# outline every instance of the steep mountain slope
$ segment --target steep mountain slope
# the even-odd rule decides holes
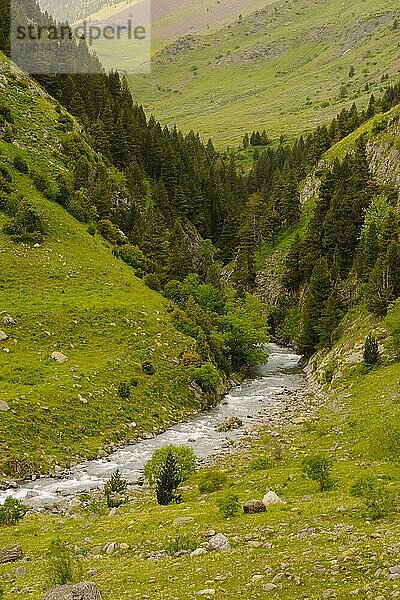
[[[370,92],[379,90],[382,76],[392,75],[398,71],[398,31],[395,22],[400,6],[384,0],[377,9],[375,2],[358,0],[347,6],[335,0],[302,2],[295,0],[289,3],[274,2],[247,16],[237,17],[230,24],[219,31],[206,35],[188,35],[158,53],[153,62],[152,75],[131,78],[130,84],[135,98],[144,105],[148,112],[155,112],[164,124],[176,124],[184,130],[195,129],[205,138],[211,136],[217,140],[219,145],[238,144],[246,131],[266,129],[273,139],[283,134],[291,136],[313,129],[317,124],[329,121],[343,106],[347,106],[355,100],[364,103]]]
[[[95,456],[100,449],[123,439],[131,439],[143,433],[164,427],[199,406],[199,400],[190,392],[187,371],[179,359],[180,353],[193,345],[193,341],[178,333],[171,323],[167,311],[167,302],[136,278],[132,269],[112,254],[109,245],[98,235],[89,235],[86,225],[79,223],[57,203],[47,198],[33,185],[31,177],[17,170],[14,164],[15,156],[26,161],[30,169],[41,168],[52,174],[66,168],[67,160],[61,143],[60,112],[58,105],[32,81],[0,56],[1,76],[0,102],[3,112],[6,105],[12,116],[12,141],[6,141],[6,129],[2,128],[0,163],[2,171],[10,176],[18,194],[24,197],[42,217],[46,230],[45,240],[37,245],[16,243],[0,232],[0,319],[9,316],[16,320],[17,326],[0,323],[0,328],[9,338],[1,342],[0,398],[4,412],[0,412],[1,472],[8,476],[27,476],[33,470],[51,471],[55,463],[68,464],[78,456]],[[50,357],[56,351],[68,356],[68,362],[60,365]],[[75,142],[85,146],[79,125],[74,121]],[[131,396],[117,392],[122,381],[130,384]],[[0,211],[0,229],[10,219]],[[142,367],[150,362],[155,374],[145,374],[151,370]],[[2,178],[2,190],[8,184]]]

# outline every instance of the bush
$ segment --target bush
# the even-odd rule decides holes
[[[181,361],[181,363],[185,366],[189,367],[190,366],[199,367],[201,364],[201,358],[200,356],[197,352],[190,350],[182,353],[180,357]]]
[[[379,358],[379,350],[378,343],[375,337],[371,334],[369,334],[365,341],[364,350],[364,360],[365,364],[370,366],[374,365],[378,362]]]
[[[127,490],[128,482],[122,477],[120,472],[118,468],[112,475],[110,479],[106,483],[104,489],[107,505],[110,508],[117,508],[127,501]]]
[[[169,538],[165,541],[163,545],[165,550],[170,556],[174,556],[178,552],[183,551],[192,551],[196,549],[198,545],[195,539],[191,538],[185,534],[177,534],[174,538]]]
[[[120,229],[108,219],[104,219],[99,221],[97,227],[100,234],[107,240],[114,245],[122,245],[126,243],[126,237]]]
[[[225,484],[227,480],[227,474],[216,471],[209,470],[203,472],[200,479],[198,486],[200,493],[212,493],[221,489]]]
[[[4,233],[9,234],[16,242],[37,243],[41,243],[43,240],[45,232],[45,227],[43,219],[43,215],[39,212],[27,202],[23,201],[19,201],[17,208],[17,211],[15,217],[8,220],[3,228]]]
[[[48,174],[42,171],[32,171],[31,176],[34,184],[37,190],[41,192],[45,196],[50,199],[56,199],[58,189],[54,181],[50,178]]]
[[[26,174],[30,173],[29,172],[29,167],[27,162],[20,154],[16,154],[13,160],[13,164],[16,169],[20,172]]]
[[[155,368],[153,364],[149,361],[146,361],[142,363],[142,370],[145,374],[149,375],[153,375],[155,372]]]
[[[176,460],[179,476],[182,482],[186,481],[196,470],[196,457],[192,449],[187,446],[180,446],[168,445],[154,451],[152,458],[148,460],[144,468],[144,475],[150,484],[155,484],[159,478],[162,470],[166,462],[167,457],[171,452]]]
[[[11,497],[7,497],[3,505],[0,505],[0,525],[12,526],[18,523],[27,512],[27,507],[24,506],[20,500]]]
[[[350,492],[353,496],[358,497],[364,497],[368,493],[374,489],[376,484],[376,478],[371,475],[363,475],[356,479],[353,483],[350,488]]]
[[[88,235],[95,236],[97,232],[96,223],[94,222],[90,222],[87,228]]]
[[[363,496],[363,500],[367,511],[367,517],[371,519],[375,520],[387,517],[395,513],[397,508],[397,498],[395,494],[380,484],[379,486],[366,490]]]
[[[150,273],[143,278],[143,280],[146,286],[150,289],[156,291],[160,291],[161,289],[161,284],[158,275],[154,274],[155,273]]]
[[[120,382],[118,386],[118,394],[120,398],[125,399],[129,399],[130,397],[131,392],[129,383],[125,382]]]
[[[265,470],[271,467],[273,463],[272,459],[269,457],[261,457],[254,460],[250,463],[250,468],[257,471]]]
[[[48,569],[48,573],[51,584],[56,585],[64,585],[69,583],[73,583],[73,565],[72,554],[66,543],[65,543],[59,537],[51,542],[48,553],[49,560]]]
[[[224,517],[227,518],[233,517],[237,515],[240,509],[239,499],[237,495],[231,493],[227,494],[218,501],[219,510]]]
[[[308,457],[303,460],[303,474],[308,478],[318,483],[320,491],[326,491],[331,489],[334,485],[331,475],[332,464],[330,460],[323,456],[319,455],[320,456]]]
[[[191,368],[190,373],[194,381],[206,392],[214,392],[218,386],[221,380],[220,375],[218,371],[212,363],[207,362],[199,367],[195,367]]]
[[[5,123],[10,123],[10,124],[14,123],[14,121],[11,110],[8,106],[2,103],[0,105],[0,126],[2,126],[3,127]]]

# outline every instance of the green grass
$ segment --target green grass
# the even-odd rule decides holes
[[[104,600],[151,598],[156,600],[196,598],[199,591],[211,588],[216,590],[215,598],[273,598],[283,600],[321,600],[328,589],[336,599],[394,597],[399,593],[399,582],[386,579],[389,567],[398,564],[399,519],[395,516],[377,520],[369,519],[363,501],[350,495],[350,486],[360,475],[371,474],[379,478],[389,490],[400,492],[400,467],[396,456],[390,457],[382,451],[385,431],[377,438],[374,423],[383,422],[383,412],[390,420],[391,427],[398,429],[400,423],[399,404],[392,396],[398,389],[400,365],[383,362],[369,372],[344,360],[373,324],[360,309],[330,355],[319,356],[319,375],[324,378],[323,360],[342,357],[342,375],[329,390],[322,407],[302,425],[294,425],[290,416],[276,438],[268,429],[261,432],[259,441],[249,440],[234,457],[220,461],[217,468],[228,476],[222,490],[202,495],[198,490],[199,474],[192,477],[185,488],[183,505],[158,507],[152,491],[138,491],[116,517],[107,517],[105,506],[94,505],[76,510],[69,516],[28,515],[16,528],[1,528],[2,544],[20,543],[30,558],[29,562],[0,566],[0,575],[10,573],[11,579],[5,581],[7,599],[13,597],[10,590],[31,589],[26,598],[39,600],[50,583],[47,579],[47,550],[51,540],[59,535],[71,544],[80,559],[84,579],[94,579],[102,591]],[[267,489],[271,489],[287,500],[286,504],[269,508],[265,514],[240,516],[225,520],[218,511],[218,500],[228,492],[238,495],[241,502],[254,498],[262,498]],[[168,556],[154,560],[150,554],[171,546],[171,539],[179,538],[179,544],[192,548],[206,541],[209,528],[224,533],[230,539],[233,549],[222,554],[211,553],[197,558]],[[317,484],[303,478],[301,464],[304,456],[322,452],[333,460],[334,490],[322,493],[317,491]],[[94,548],[112,541],[129,544],[129,549],[109,556]],[[266,470],[252,470],[251,463],[259,457],[269,457]],[[173,521],[179,516],[191,516],[195,521],[177,527]],[[14,569],[22,564],[27,572],[24,578],[15,580]],[[389,319],[393,323],[399,320],[400,308],[395,306]],[[282,458],[273,458],[277,441],[283,448]],[[273,581],[277,587],[268,592],[262,587]],[[318,406],[318,401],[312,398],[311,405]]]
[[[373,0],[358,0],[345,7],[337,0],[326,2],[292,2],[286,5],[276,2],[265,13],[259,12],[235,21],[221,30],[203,36],[193,50],[179,51],[173,58],[161,55],[155,58],[151,75],[131,77],[130,83],[134,98],[164,123],[177,126],[185,131],[194,129],[205,139],[211,136],[219,147],[239,144],[245,132],[265,129],[274,140],[283,133],[292,138],[302,132],[313,130],[319,124],[329,122],[344,106],[349,107],[354,100],[363,108],[372,92],[379,95],[384,86],[381,82],[382,75],[387,73],[394,78],[398,70],[398,53],[399,33],[391,28],[396,6],[387,0],[380,3],[379,10]],[[268,48],[266,58],[250,58],[251,53],[260,48]],[[386,14],[390,14],[376,27],[370,23]],[[355,76],[349,79],[349,70],[354,64]],[[345,97],[341,97],[341,88],[348,85]],[[365,91],[367,82],[371,89]]]
[[[180,352],[194,343],[176,331],[169,319],[166,302],[159,294],[148,289],[129,267],[112,255],[111,248],[100,236],[92,237],[87,233],[87,226],[79,223],[59,205],[44,198],[34,187],[30,178],[17,173],[11,165],[17,151],[25,157],[30,166],[52,172],[65,168],[59,148],[59,132],[54,103],[17,71],[0,95],[12,110],[15,119],[14,144],[0,141],[0,159],[12,175],[17,191],[32,203],[43,215],[47,230],[46,241],[38,248],[16,243],[0,232],[0,311],[11,315],[19,322],[17,327],[0,326],[10,338],[0,344],[0,400],[7,402],[12,410],[0,413],[0,473],[14,474],[9,462],[15,459],[24,466],[18,474],[25,475],[32,469],[48,473],[56,464],[67,465],[83,457],[95,457],[99,451],[123,440],[132,440],[146,431],[159,431],[200,407],[190,391],[188,373],[179,360]],[[119,382],[137,380],[128,401],[117,396]],[[50,357],[54,350],[68,355],[68,363],[56,364]],[[141,364],[150,360],[155,366],[155,375],[143,374]],[[0,212],[0,231],[7,217]],[[137,428],[128,427],[135,420]]]

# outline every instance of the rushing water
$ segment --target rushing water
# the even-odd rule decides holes
[[[269,359],[267,363],[259,367],[255,378],[247,381],[230,392],[218,406],[173,426],[164,432],[151,439],[146,439],[119,449],[105,458],[85,462],[70,469],[69,473],[62,478],[43,478],[23,483],[19,488],[6,490],[0,493],[0,504],[9,495],[22,499],[31,498],[36,507],[49,505],[63,497],[101,487],[114,471],[118,468],[127,479],[134,482],[141,473],[143,466],[154,450],[168,444],[185,445],[191,446],[199,458],[206,458],[216,453],[227,445],[228,440],[235,440],[244,435],[246,428],[257,423],[257,416],[261,410],[265,413],[269,407],[273,407],[282,391],[298,389],[304,377],[298,366],[299,356],[289,349],[273,344],[268,344]],[[237,417],[243,421],[243,428],[225,433],[217,432],[216,428],[228,418],[233,416]]]

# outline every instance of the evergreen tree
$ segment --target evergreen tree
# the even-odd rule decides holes
[[[164,464],[156,483],[156,495],[158,504],[163,505],[168,505],[172,503],[179,503],[181,500],[181,495],[176,491],[181,483],[181,477],[180,479],[177,463],[174,455],[171,451],[167,453]]]
[[[379,350],[378,343],[375,337],[370,333],[367,337],[365,342],[363,355],[365,364],[371,366],[377,363],[379,359]]]
[[[302,329],[298,341],[298,345],[299,349],[306,357],[310,357],[316,349],[320,340],[319,331],[320,320],[323,312],[324,303],[328,298],[329,294],[330,282],[329,272],[326,258],[322,258],[318,262],[313,271],[303,310]]]

